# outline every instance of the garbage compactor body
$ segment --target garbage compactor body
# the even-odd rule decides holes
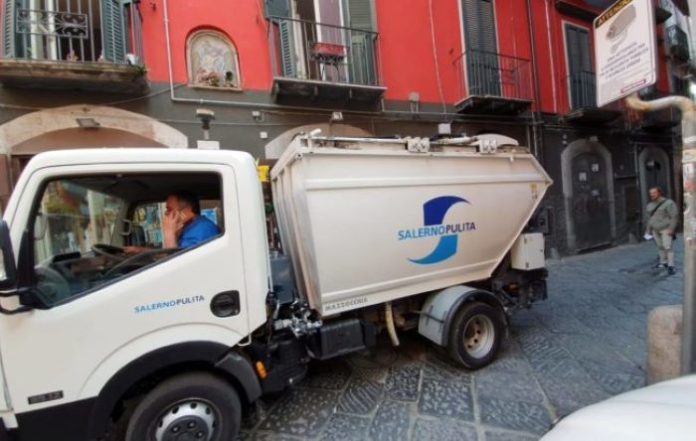
[[[396,139],[315,138],[301,135],[292,141],[271,172],[274,201],[284,251],[290,255],[300,297],[323,316],[360,308],[452,286],[489,278],[507,254],[540,203],[551,181],[536,159],[526,149],[514,146],[484,149],[479,146],[449,144],[445,141],[424,145]]]

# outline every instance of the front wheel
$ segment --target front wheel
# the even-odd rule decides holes
[[[125,441],[180,441],[184,440],[219,441],[231,441],[236,440],[239,430],[241,418],[241,404],[237,393],[233,387],[223,380],[210,373],[191,373],[170,378],[153,389],[136,407],[129,421]]]
[[[457,313],[452,324],[448,344],[449,353],[455,361],[469,369],[479,369],[491,363],[494,359],[500,347],[504,332],[504,319],[502,311],[484,303],[478,302],[471,302],[462,306]]]

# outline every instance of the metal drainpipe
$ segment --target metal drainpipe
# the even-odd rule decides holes
[[[533,12],[531,6],[531,0],[526,0],[528,19],[528,26],[530,38],[530,48],[534,93],[534,97],[536,109],[533,113],[532,130],[532,135],[534,143],[535,154],[542,164],[544,163],[543,156],[544,149],[543,146],[543,136],[540,136],[539,131],[539,126],[542,124],[541,119],[539,83],[538,78],[537,63],[535,49],[535,36],[533,16]]]
[[[683,222],[684,240],[684,285],[681,369],[682,374],[696,373],[696,101],[680,96],[671,96],[651,101],[643,101],[634,93],[625,100],[628,107],[641,112],[653,111],[675,107],[681,110],[682,114],[681,126],[682,136],[682,157],[684,212]]]

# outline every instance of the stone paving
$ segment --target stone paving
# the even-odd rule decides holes
[[[452,364],[444,352],[414,333],[401,335],[403,345],[395,350],[385,341],[374,351],[312,365],[308,378],[299,385],[275,398],[264,400],[253,414],[245,419],[241,440],[332,440],[349,441],[354,440],[531,441],[539,438],[555,418],[587,405],[644,384],[646,359],[646,322],[648,312],[657,305],[681,303],[682,275],[668,276],[665,271],[652,269],[656,255],[653,243],[641,243],[550,262],[549,299],[513,316],[509,336],[498,359],[490,366],[475,372],[469,372]]]

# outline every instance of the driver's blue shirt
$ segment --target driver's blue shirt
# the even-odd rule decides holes
[[[179,248],[186,248],[196,245],[220,234],[219,228],[210,220],[204,216],[198,215],[196,218],[184,226],[179,237],[178,242]]]

